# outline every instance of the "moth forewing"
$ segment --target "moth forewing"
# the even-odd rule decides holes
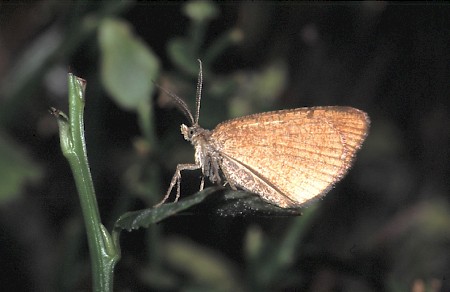
[[[364,138],[369,122],[366,115],[356,109],[345,107],[317,107],[315,108],[303,108],[264,113],[235,119],[221,123],[215,128],[211,137],[212,142],[224,158],[221,167],[229,182],[237,186],[260,195],[263,199],[282,207],[297,207],[326,193],[333,184],[340,180],[350,166],[354,153],[360,146]],[[335,123],[336,118],[340,123]]]

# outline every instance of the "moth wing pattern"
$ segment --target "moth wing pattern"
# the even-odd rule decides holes
[[[258,194],[264,199],[281,207],[297,207],[323,195],[338,181],[343,177],[351,165],[355,154],[360,147],[366,136],[370,122],[366,113],[350,107],[331,106],[325,107],[302,108],[262,113],[243,117],[226,121],[218,125],[213,131],[211,137],[211,142],[222,157],[221,168],[230,185],[239,187]]]

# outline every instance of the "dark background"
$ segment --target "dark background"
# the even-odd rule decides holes
[[[233,116],[275,109],[328,105],[349,105],[368,112],[372,122],[369,135],[348,175],[322,200],[317,202],[313,221],[306,228],[290,264],[266,286],[268,290],[295,289],[309,291],[401,291],[425,288],[450,292],[450,231],[449,176],[450,6],[434,4],[391,4],[385,1],[344,4],[316,3],[312,4],[237,2],[231,4],[219,3],[217,16],[208,23],[203,44],[205,49],[228,30],[237,29],[243,36],[241,41],[223,51],[209,67],[212,77],[206,76],[200,123],[207,129]],[[1,287],[6,291],[45,291],[62,289],[89,290],[90,273],[80,208],[70,169],[60,150],[56,123],[47,110],[51,105],[67,111],[66,74],[70,71],[87,80],[86,135],[89,158],[103,221],[109,229],[120,213],[149,207],[164,194],[177,163],[193,162],[193,150],[179,133],[179,124],[188,122],[176,109],[163,103],[155,94],[154,103],[156,133],[163,151],[157,159],[147,164],[161,179],[150,187],[159,194],[136,193],[128,183],[134,179],[132,170],[142,160],[136,140],[141,136],[135,112],[123,110],[113,102],[102,87],[99,73],[100,59],[96,29],[84,34],[80,26],[87,18],[110,14],[129,22],[134,31],[153,51],[160,60],[162,76],[180,75],[188,92],[176,92],[193,106],[196,77],[178,71],[166,48],[171,39],[188,35],[190,20],[182,11],[184,3],[159,4],[148,2],[126,3],[113,10],[108,3],[38,1],[32,4],[0,3],[0,231]],[[223,283],[200,280],[202,272],[215,268],[229,271],[227,281],[245,290],[252,290],[258,268],[249,264],[247,250],[251,236],[262,236],[262,242],[275,249],[299,217],[263,216],[256,214],[222,217],[204,209],[174,216],[149,229],[123,233],[121,239],[123,256],[115,271],[116,291],[145,291],[190,288],[217,289]],[[275,68],[276,84],[270,97],[264,96],[255,80],[268,68]],[[199,172],[183,174],[182,197],[197,192]],[[229,95],[208,97],[208,91],[223,80],[238,80]],[[171,259],[161,249],[175,245],[191,257],[187,263]],[[158,276],[172,283],[165,286],[157,281]]]

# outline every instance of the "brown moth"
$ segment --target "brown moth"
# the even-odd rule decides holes
[[[350,167],[357,151],[367,135],[370,122],[368,115],[362,111],[351,107],[339,106],[309,107],[260,113],[229,120],[221,123],[213,130],[206,130],[199,126],[199,113],[203,78],[201,60],[197,86],[196,101],[197,111],[194,119],[186,103],[176,95],[166,91],[174,100],[189,120],[191,126],[181,124],[181,132],[185,139],[191,142],[195,149],[195,164],[178,164],[165,197],[157,206],[167,201],[174,186],[177,185],[176,202],[180,195],[181,171],[201,169],[203,175],[200,186],[201,191],[204,185],[204,177],[208,177],[212,183],[229,184],[232,189],[240,188],[259,195],[263,199],[282,208],[298,207],[327,193],[335,183],[342,179]]]

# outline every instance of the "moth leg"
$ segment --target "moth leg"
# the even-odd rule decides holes
[[[226,186],[226,184],[229,184],[232,190],[237,190],[237,188],[234,182],[234,181],[231,180],[229,175],[227,171],[223,168],[221,168],[223,175],[225,179],[225,181],[223,185],[224,186]]]
[[[206,176],[202,175],[200,187],[199,191],[202,191],[204,188],[205,177]]]
[[[180,191],[181,175],[181,171],[186,170],[195,170],[201,168],[201,166],[196,164],[178,164],[175,172],[170,183],[168,190],[165,196],[164,197],[158,204],[154,205],[155,208],[161,206],[169,197],[172,190],[176,183],[177,187],[177,193],[174,202],[177,202],[180,196]]]

